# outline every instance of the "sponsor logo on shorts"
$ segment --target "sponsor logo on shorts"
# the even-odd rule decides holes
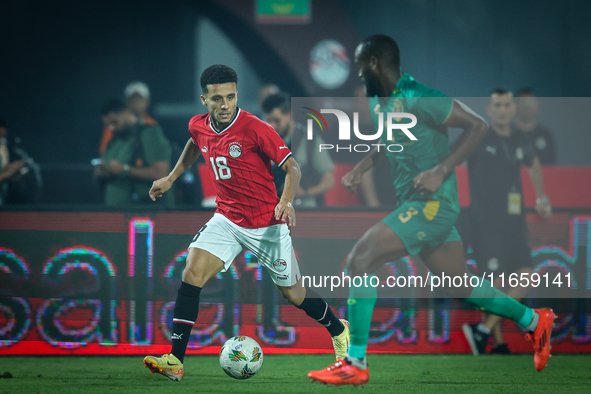
[[[280,275],[282,276],[277,276],[277,279],[280,280],[288,280],[289,276],[290,275]]]
[[[285,271],[286,267],[287,269],[287,264],[285,260],[281,259],[278,259],[273,262],[273,267],[276,271],[281,272]]]
[[[234,158],[238,158],[241,154],[241,144],[237,142],[232,142],[229,146],[229,155]]]

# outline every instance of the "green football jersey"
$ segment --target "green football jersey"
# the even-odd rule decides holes
[[[397,144],[404,146],[401,152],[390,152],[386,150],[391,169],[398,205],[408,201],[433,199],[447,202],[459,210],[459,204],[455,171],[450,171],[435,194],[428,198],[422,196],[414,186],[413,179],[420,173],[436,166],[450,153],[448,142],[447,128],[444,124],[452,111],[453,99],[434,89],[429,88],[418,82],[408,74],[403,74],[398,82],[395,90],[384,107],[384,103],[379,101],[377,97],[369,98],[370,110],[376,128],[379,121],[379,113],[383,112],[383,122],[382,143],[386,145]],[[407,129],[418,139],[414,142],[401,129],[393,129],[392,140],[388,140],[387,127],[388,112],[403,112],[413,114],[417,119],[417,123],[414,127]],[[395,118],[394,123],[410,123],[412,119],[406,118]],[[395,147],[391,147],[392,150],[400,150]]]

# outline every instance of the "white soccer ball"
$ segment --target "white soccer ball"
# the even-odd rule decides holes
[[[222,347],[220,354],[220,365],[226,374],[231,377],[237,379],[248,379],[255,375],[261,369],[263,362],[263,354],[261,346],[252,338],[245,336],[236,336],[227,340]]]

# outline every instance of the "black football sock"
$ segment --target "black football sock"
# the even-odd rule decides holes
[[[328,304],[316,293],[309,289],[307,289],[306,297],[302,303],[297,307],[303,310],[306,314],[324,326],[329,332],[332,337],[340,335],[343,331],[345,327],[334,314]]]
[[[172,349],[171,353],[182,362],[183,362],[191,331],[198,315],[199,307],[199,299],[201,288],[182,282],[178,292],[173,314],[172,339]]]

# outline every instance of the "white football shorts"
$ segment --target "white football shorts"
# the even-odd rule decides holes
[[[257,257],[260,265],[266,268],[275,284],[288,287],[294,285],[301,277],[298,264],[295,255],[289,229],[287,224],[280,224],[259,228],[246,228],[237,225],[221,214],[215,213],[213,217],[203,226],[190,243],[189,248],[197,248],[205,250],[219,258],[225,263],[222,272],[226,272],[234,260],[246,248]]]

